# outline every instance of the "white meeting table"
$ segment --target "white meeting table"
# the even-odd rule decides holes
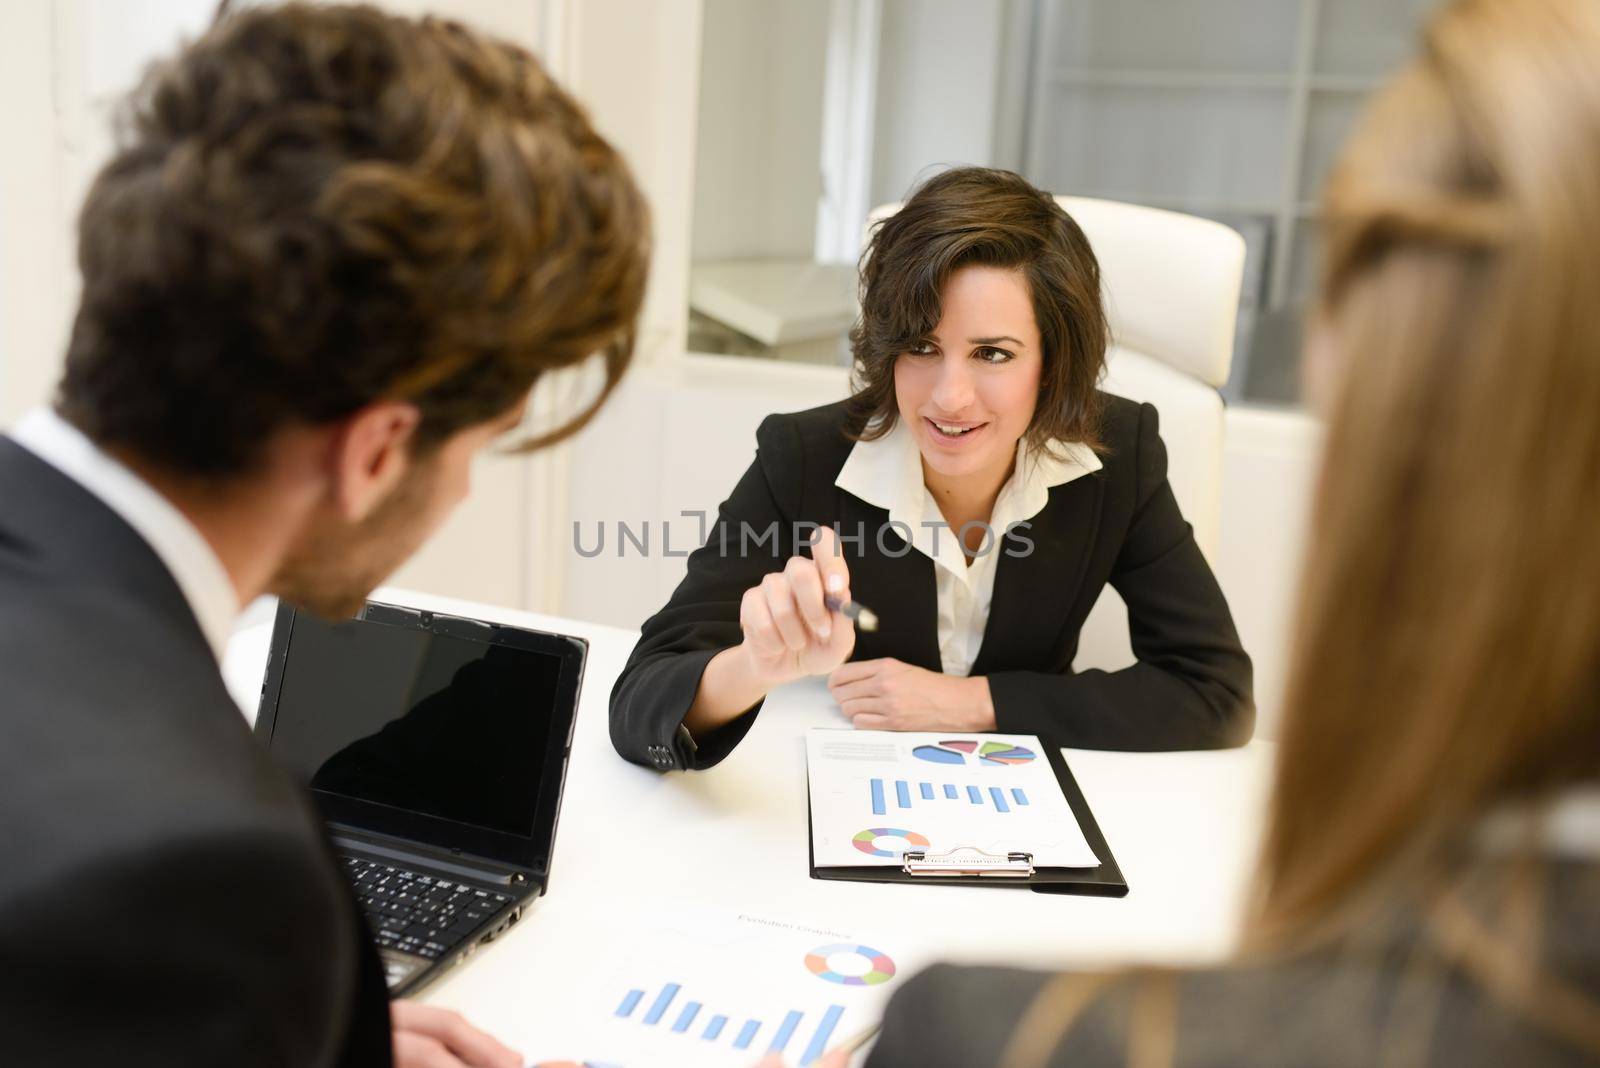
[[[1203,964],[1221,959],[1235,942],[1260,832],[1275,748],[1265,741],[1232,751],[1146,754],[1065,750],[1069,764],[1131,889],[1123,899],[1042,894],[1016,889],[822,881],[810,879],[804,732],[812,726],[848,726],[819,679],[795,683],[771,694],[746,738],[727,760],[709,771],[663,774],[624,762],[609,743],[609,693],[639,635],[632,631],[397,590],[380,590],[373,599],[587,638],[590,645],[546,896],[536,901],[519,924],[426,990],[424,1000],[462,1011],[481,1027],[510,1038],[527,1033],[530,1008],[562,987],[573,954],[626,954],[643,918],[678,901],[806,917],[856,929],[937,932],[937,942],[923,948],[934,959],[1047,966],[1100,966],[1120,962]],[[223,668],[231,690],[254,719],[271,629],[271,620],[236,631]]]

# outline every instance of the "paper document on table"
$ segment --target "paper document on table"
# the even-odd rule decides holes
[[[672,922],[628,933],[625,952],[597,952],[571,978],[561,1004],[541,1006],[533,1063],[570,1057],[591,1068],[749,1067],[766,1054],[778,1052],[787,1066],[806,1066],[879,1021],[889,996],[911,972],[927,963],[926,954],[915,956],[904,938],[882,931],[867,933],[812,920],[701,908],[676,910]]]
[[[1028,735],[926,733],[814,728],[806,736],[814,860],[816,867],[901,866],[903,851],[923,850],[932,855],[967,846],[1000,855],[1015,851],[1030,853],[1035,867],[1092,868],[1101,863],[1086,840],[1038,738]]]

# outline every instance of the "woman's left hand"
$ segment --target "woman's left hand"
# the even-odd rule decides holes
[[[829,691],[856,728],[907,731],[949,730],[954,731],[994,731],[996,724],[987,678],[981,677],[957,677],[934,672],[890,658],[844,663],[828,676]]]

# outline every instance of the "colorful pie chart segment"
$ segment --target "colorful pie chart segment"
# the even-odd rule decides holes
[[[856,986],[878,985],[892,979],[896,972],[896,966],[891,957],[869,946],[840,943],[818,947],[806,955],[805,961],[807,969],[823,980],[841,985]]]
[[[880,842],[881,839],[901,839],[910,847],[927,847],[930,843],[926,837],[913,831],[895,828],[872,828],[861,831],[853,837],[853,845],[859,850],[871,856],[891,858],[899,858],[906,847],[894,848],[885,848],[885,846],[898,845],[898,842]]]
[[[1036,754],[1030,749],[1005,743],[986,742],[979,751],[980,760],[987,764],[1013,765],[1026,763],[1035,759]]]
[[[1022,764],[1035,760],[1036,754],[1031,749],[1004,742],[981,742],[965,739],[952,739],[918,746],[913,749],[913,756],[928,762],[966,765],[974,755],[980,764],[993,766]]]

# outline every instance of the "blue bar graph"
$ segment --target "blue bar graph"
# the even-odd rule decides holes
[[[768,1048],[768,1053],[782,1052],[798,1026],[803,1017],[803,1013],[797,1010],[793,1010],[787,1013],[774,1038],[772,1043]]]
[[[630,1016],[641,1000],[644,992],[638,989],[633,989],[628,992],[614,1014],[618,1017],[626,1018]]]
[[[961,786],[953,783],[910,782],[905,780],[893,780],[893,804],[900,809],[911,809],[919,799],[924,802],[937,800],[941,788],[944,799],[958,800],[962,797]],[[1025,806],[1030,803],[1023,790],[1012,787],[1008,801],[1005,788],[966,785],[966,796],[970,803],[981,805],[985,803],[986,794],[998,812],[1005,813],[1011,811],[1011,805]],[[874,778],[869,780],[873,815],[886,815],[889,804],[888,781]]]
[[[664,986],[645,1017],[643,1022],[647,1025],[656,1025],[662,1017],[680,989],[680,984],[670,983]]]
[[[802,1067],[811,1064],[826,1052],[828,1042],[845,1010],[844,1006],[832,1005],[826,1012],[799,1062]]]
[[[646,988],[633,988],[626,991],[614,1013],[615,1017],[632,1020],[651,1027],[667,1022],[667,1012],[674,1012],[669,1028],[672,1034],[709,1043],[731,1040],[732,1049],[739,1051],[759,1049],[755,1044],[764,1031],[763,1020],[746,1018],[735,1035],[730,1026],[734,1018],[709,1009],[704,1001],[692,998],[680,983],[665,983],[653,997],[646,1012],[637,1013],[647,994]],[[788,1055],[796,1066],[811,1066],[825,1054],[848,1010],[845,1004],[831,1004],[817,1011],[796,1009],[787,1011],[764,1045],[762,1052]],[[800,1029],[809,1016],[816,1023],[809,1035],[801,1036]]]
[[[701,1008],[701,1002],[692,1002],[686,1004],[672,1028],[674,1032],[680,1033],[687,1032]]]

